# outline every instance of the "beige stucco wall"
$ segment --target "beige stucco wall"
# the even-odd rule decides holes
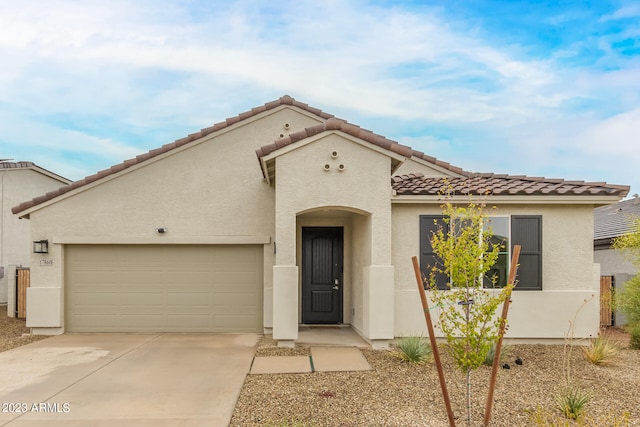
[[[273,310],[272,267],[275,261],[272,245],[274,233],[275,191],[264,181],[255,150],[285,134],[318,124],[319,119],[293,107],[279,107],[230,127],[187,147],[182,147],[84,188],[76,194],[72,194],[29,214],[33,239],[50,239],[50,254],[43,255],[31,254],[32,265],[30,305],[40,314],[28,320],[31,327],[62,327],[61,311],[55,306],[62,307],[63,265],[63,245],[76,243],[169,244],[264,244],[264,326],[271,327]],[[45,288],[56,288],[59,295],[53,299]],[[38,263],[45,258],[51,265],[42,268]],[[165,227],[168,231],[164,234],[156,233],[157,227]]]
[[[351,212],[349,223],[342,219],[333,220],[336,225],[342,221],[345,225],[345,248],[353,252],[345,254],[345,266],[348,262],[350,287],[346,291],[349,298],[345,302],[345,311],[354,328],[364,336],[385,339],[393,338],[391,332],[385,334],[377,323],[368,321],[367,314],[371,319],[376,311],[382,319],[387,311],[391,317],[386,326],[393,323],[392,313],[393,305],[389,298],[380,299],[378,291],[384,293],[384,289],[392,290],[392,276],[387,271],[385,278],[366,276],[367,269],[373,266],[381,266],[392,272],[391,259],[391,232],[390,187],[391,161],[390,157],[339,133],[327,132],[276,158],[276,235],[278,272],[284,268],[296,269],[296,275],[300,276],[298,247],[299,237],[291,226],[299,216],[299,225],[320,225],[312,212],[319,212],[329,218],[334,211],[338,217],[343,217],[345,212]],[[284,327],[284,322],[292,317],[291,313],[282,313],[282,330],[294,331],[291,325]],[[278,331],[278,326],[274,324],[274,337],[281,339],[296,339]],[[274,280],[274,286],[283,286],[290,290],[294,284],[278,283]],[[277,323],[278,313],[274,313],[274,323]],[[332,157],[333,152],[337,152],[337,157]]]
[[[21,169],[0,169],[0,265],[5,268],[4,277],[0,278],[0,303],[8,302],[8,314],[13,315],[15,308],[15,289],[8,290],[8,265],[30,267],[30,256],[32,249],[30,230],[30,221],[22,220],[11,212],[11,208],[21,203],[65,185],[65,183],[32,169],[25,168]],[[7,297],[11,293],[11,302]]]
[[[569,327],[569,322],[584,302],[588,301],[580,311],[575,332],[577,337],[586,337],[597,333],[599,321],[599,268],[593,264],[593,219],[592,206],[584,205],[499,205],[490,215],[542,215],[543,229],[543,291],[514,291],[513,302],[509,316],[508,338],[563,338]],[[426,332],[424,319],[411,262],[413,256],[419,256],[419,216],[423,214],[439,214],[442,210],[436,205],[393,204],[393,261],[396,267],[396,300],[395,335],[405,335]]]
[[[274,153],[275,184],[264,181],[254,150],[286,134],[320,122],[316,117],[292,107],[280,107],[228,128],[197,143],[176,150],[111,177],[31,212],[31,240],[48,239],[51,244],[49,255],[31,255],[32,287],[29,291],[28,324],[39,332],[62,332],[64,244],[122,244],[264,244],[264,327],[273,329],[274,339],[295,340],[300,318],[300,227],[326,225],[345,227],[344,321],[370,340],[387,340],[401,334],[426,333],[410,257],[419,255],[419,215],[440,213],[439,204],[391,204],[390,178],[393,154],[337,131],[323,132]],[[563,338],[569,323],[584,300],[589,301],[578,317],[576,336],[587,336],[598,330],[598,269],[593,262],[593,206],[583,205],[500,204],[495,215],[543,214],[543,291],[515,292],[508,338]],[[160,235],[154,230],[165,226],[169,232]],[[422,172],[438,174],[426,167]]]
[[[389,264],[391,250],[390,243],[391,223],[390,200],[390,158],[353,141],[345,136],[327,132],[315,140],[277,158],[276,163],[276,193],[277,213],[276,226],[279,244],[283,244],[282,250],[278,249],[277,260],[278,264],[295,264],[295,230],[291,226],[298,214],[322,207],[329,209],[333,207],[351,209],[365,213],[374,214],[371,219],[371,230],[377,245],[370,246],[372,264]],[[339,154],[335,159],[330,156],[334,151]],[[344,165],[344,171],[339,170],[339,165]],[[330,169],[326,172],[325,165],[329,165]]]
[[[608,276],[622,273],[633,275],[637,274],[637,268],[632,263],[620,250],[612,249],[601,249],[594,251],[594,262],[601,264],[601,274],[604,276]]]

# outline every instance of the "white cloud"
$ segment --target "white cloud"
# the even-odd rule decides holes
[[[80,131],[53,126],[45,123],[22,118],[8,114],[1,114],[0,121],[4,123],[11,123],[11,126],[6,126],[1,136],[5,150],[11,146],[19,146],[21,151],[48,150],[54,152],[59,151],[89,154],[112,160],[122,160],[133,157],[141,153],[139,149],[118,141],[107,138],[100,138]]]
[[[445,22],[435,16],[411,14],[397,9],[386,10],[373,8],[363,11],[341,2],[314,6],[316,15],[305,10],[310,5],[294,3],[288,14],[293,19],[283,23],[270,34],[269,23],[245,9],[237,9],[230,17],[217,16],[205,23],[162,20],[158,23],[148,22],[142,14],[147,10],[122,3],[106,6],[71,7],[62,1],[45,16],[36,8],[7,15],[2,23],[20,37],[6,36],[3,42],[14,48],[29,47],[38,68],[42,62],[73,74],[76,69],[83,70],[95,81],[100,81],[100,70],[119,69],[118,74],[148,69],[158,69],[182,73],[194,73],[246,81],[252,85],[281,87],[285,93],[291,90],[314,99],[344,105],[374,114],[435,120],[484,120],[504,114],[529,111],[529,105],[548,104],[548,99],[531,98],[515,108],[501,104],[505,97],[511,98],[511,105],[518,99],[509,93],[529,94],[550,80],[549,73],[542,63],[516,60],[473,37],[454,33]],[[477,77],[498,82],[498,87],[492,97],[480,90],[425,87],[425,77],[460,85],[457,80]],[[381,77],[381,72],[417,61],[425,64],[424,73],[412,79]],[[230,30],[229,34],[214,31],[219,25]]]
[[[621,19],[639,17],[640,15],[640,6],[636,3],[630,3],[619,8],[612,13],[602,16],[600,20],[604,22],[613,20],[617,20]]]
[[[521,173],[536,174],[533,164],[541,169],[554,162],[577,169],[598,156],[614,156],[606,150],[638,156],[633,135],[640,97],[637,82],[640,64],[635,58],[622,58],[607,48],[613,39],[606,36],[550,51],[546,59],[526,57],[521,48],[477,30],[461,16],[445,16],[440,9],[381,8],[362,2],[279,2],[245,1],[225,2],[213,8],[208,2],[94,1],[74,2],[61,1],[3,2],[0,6],[0,52],[4,63],[0,79],[0,101],[12,113],[0,113],[5,140],[17,141],[31,148],[83,153],[109,160],[104,167],[171,140],[286,93],[352,121],[352,116],[366,118],[375,125],[379,118],[400,123],[449,126],[454,134],[465,134],[468,154],[483,146],[485,157],[454,152],[462,143],[459,137],[453,142],[429,136],[418,137],[409,144],[457,165],[488,171],[509,163],[509,158],[491,168],[488,159],[516,156],[510,163],[523,165]],[[596,68],[563,62],[599,41],[607,53]],[[640,15],[637,5],[630,4],[604,17],[604,21]],[[565,25],[572,24],[572,11],[555,17]],[[89,130],[84,121],[103,123],[101,132]],[[139,137],[134,141],[118,141],[120,133]],[[412,137],[404,136],[400,142],[409,143]],[[407,135],[398,129],[390,129],[397,135]],[[114,137],[105,136],[112,125]],[[570,160],[557,159],[570,152]],[[482,137],[472,132],[482,127]],[[58,119],[69,123],[47,124]]]

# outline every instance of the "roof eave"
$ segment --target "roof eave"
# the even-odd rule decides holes
[[[262,147],[256,150],[256,154],[260,162],[263,175],[269,184],[275,181],[275,162],[277,158],[299,149],[307,145],[333,134],[337,135],[356,143],[366,148],[391,158],[391,174],[398,170],[407,157],[394,151],[389,150],[356,137],[340,130],[329,129],[312,135],[292,143],[287,143],[263,155],[263,150],[269,146]],[[278,145],[278,140],[274,144]]]
[[[603,195],[588,196],[582,195],[511,195],[507,196],[491,195],[486,196],[482,195],[458,195],[447,197],[440,195],[396,195],[392,197],[392,203],[397,204],[412,204],[435,203],[443,203],[446,199],[454,203],[483,202],[494,204],[534,204],[538,205],[549,204],[580,205],[587,205],[598,206],[610,204],[618,202],[624,196],[610,195],[605,196]]]
[[[77,183],[77,187],[70,191],[47,193],[47,197],[38,197],[13,208],[12,212],[22,218],[28,218],[30,213],[84,190],[94,187],[96,181],[105,182],[116,176],[120,176],[123,170],[129,171],[134,170],[141,164],[149,164],[162,158],[168,153],[176,152],[181,148],[191,147],[199,143],[194,141],[204,141],[246,124],[265,114],[271,114],[283,108],[296,108],[308,115],[325,120],[332,119],[334,116],[296,100],[287,95],[280,98],[220,122],[155,149],[123,162],[78,181],[72,182],[63,177],[65,183],[73,185]],[[50,174],[56,175],[41,168]]]

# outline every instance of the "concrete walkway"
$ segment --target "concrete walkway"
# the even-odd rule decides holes
[[[263,356],[254,358],[250,374],[272,374],[349,371],[363,371],[372,369],[359,349],[372,347],[350,327],[340,326],[300,326],[296,346],[310,347],[310,356]]]
[[[293,373],[328,372],[349,371],[358,371],[371,370],[371,367],[358,348],[352,347],[310,347],[311,356],[269,356],[255,357],[251,369],[250,374],[270,374]]]
[[[258,334],[68,334],[54,337],[1,353],[0,358],[0,426],[20,427],[45,426],[160,426],[227,426],[233,413],[236,402],[253,359],[258,338]]]

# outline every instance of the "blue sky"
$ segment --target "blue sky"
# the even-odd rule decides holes
[[[32,161],[74,181],[286,94],[318,108],[467,170],[607,182],[632,186],[630,194],[640,192],[640,3],[636,1],[382,1],[188,1],[69,1],[1,2],[0,8],[0,158]]]

